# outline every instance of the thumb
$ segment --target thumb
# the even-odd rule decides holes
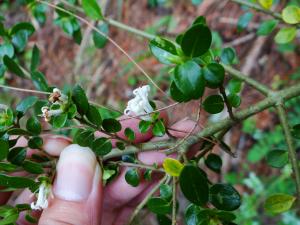
[[[62,151],[57,167],[57,176],[53,188],[54,199],[50,200],[49,207],[43,211],[39,223],[41,225],[63,225],[68,224],[95,225],[100,224],[101,218],[102,197],[101,170],[98,164],[94,153],[88,148],[81,147],[74,144],[67,147]]]

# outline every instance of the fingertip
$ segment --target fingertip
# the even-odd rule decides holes
[[[72,143],[71,139],[68,138],[63,136],[48,136],[44,138],[44,143],[43,147],[46,152],[53,156],[59,156],[62,151],[69,145]]]
[[[182,138],[184,137],[190,132],[194,129],[193,133],[196,133],[200,131],[200,127],[198,126],[196,122],[190,119],[186,119],[179,121],[172,125],[171,128],[170,130],[169,128],[169,133],[173,136],[178,138]]]

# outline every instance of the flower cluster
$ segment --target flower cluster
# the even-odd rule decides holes
[[[68,97],[61,92],[58,88],[54,88],[53,91],[53,92],[49,97],[49,102],[53,104],[50,106],[52,107],[45,106],[41,108],[42,113],[42,117],[44,118],[46,122],[48,122],[50,121],[52,116],[56,116],[61,114],[64,112],[62,108],[63,105],[68,102]],[[52,106],[55,106],[56,109],[51,109],[53,108]]]
[[[127,115],[133,115],[140,116],[141,114],[141,118],[144,120],[150,121],[151,119],[150,115],[144,115],[153,112],[153,108],[150,103],[148,99],[149,94],[150,90],[150,86],[149,85],[145,85],[134,90],[133,93],[135,97],[129,101],[125,110],[124,109],[124,114]]]

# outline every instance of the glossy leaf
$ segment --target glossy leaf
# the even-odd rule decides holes
[[[65,113],[58,115],[53,117],[51,122],[52,122],[53,129],[54,128],[60,128],[64,127],[67,121],[68,117],[69,116]]]
[[[160,119],[154,123],[152,131],[154,136],[158,136],[159,137],[163,136],[166,132],[166,130],[162,119]]]
[[[282,18],[286,23],[291,24],[295,24],[300,23],[300,8],[298,6],[294,5],[290,5],[286,7],[285,7],[282,12]]]
[[[207,167],[215,172],[220,173],[222,165],[222,159],[217,155],[212,153],[210,154],[209,154],[205,160],[205,163]]]
[[[275,194],[269,197],[268,197],[264,205],[265,210],[270,213],[275,214],[281,213],[289,210],[292,206],[296,199],[295,197],[290,195],[284,194]]]
[[[36,184],[34,180],[28,178],[15,176],[9,176],[4,174],[0,174],[0,185],[6,187],[19,189],[28,188],[32,188],[36,187]]]
[[[152,197],[154,198],[150,198],[147,203],[147,208],[152,212],[156,214],[166,214],[171,212],[172,208],[172,204],[164,199],[162,198],[156,197]]]
[[[104,48],[107,42],[108,41],[106,37],[102,35],[95,31],[93,31],[93,39],[94,45],[98,48]],[[98,25],[97,26],[97,27],[100,31],[106,35],[108,35],[109,31],[109,27],[107,23],[103,23]]]
[[[122,128],[121,123],[117,120],[110,118],[108,119],[104,119],[102,125],[103,129],[108,132],[113,133],[119,132]]]
[[[142,133],[146,133],[150,128],[152,124],[152,122],[150,121],[141,120],[139,123],[139,131]]]
[[[285,44],[291,42],[295,38],[297,33],[297,29],[294,27],[284,27],[283,29],[282,27],[276,35],[275,38],[275,42],[279,44]]]
[[[125,175],[125,179],[127,183],[134,187],[137,187],[139,185],[140,181],[140,179],[139,174],[137,169],[131,169],[127,170],[127,171]]]
[[[241,204],[241,199],[240,195],[231,185],[227,184],[214,184],[210,189],[210,202],[218,209],[227,211],[231,211],[235,210],[239,208]]]
[[[179,178],[179,182],[182,192],[187,199],[191,202],[197,205],[202,206],[206,204],[208,200],[209,196],[209,189],[208,185],[207,180],[203,175],[203,174],[199,168],[193,165],[186,165],[182,170]]]
[[[24,170],[33,174],[40,174],[44,173],[43,166],[42,168],[41,164],[27,160],[26,159],[22,165],[23,169],[24,167]]]
[[[228,101],[230,105],[231,106],[235,108],[239,107],[241,103],[241,99],[240,96],[234,93],[233,94],[229,94],[227,97]]]
[[[76,134],[74,138],[73,142],[76,143],[81,146],[86,147],[90,147],[92,144],[94,140],[94,131],[88,130],[79,130]]]
[[[87,113],[89,106],[88,100],[84,91],[81,86],[77,85],[73,88],[72,93],[72,98],[76,106],[79,113],[82,114],[82,115]]]
[[[174,76],[174,80],[178,89],[182,92],[184,96],[188,96],[191,99],[197,99],[199,98],[203,95],[205,86],[204,76],[202,74],[201,69],[199,65],[193,61],[188,61],[181,65],[178,65],[175,69]]]
[[[23,71],[20,67],[14,60],[10,58],[6,55],[3,57],[3,61],[5,65],[8,69],[8,70],[14,74],[15,74],[20,77],[25,78],[25,75]]]
[[[182,38],[181,45],[182,50],[186,56],[195,57],[201,56],[202,55],[209,50],[210,47],[212,42],[212,35],[210,29],[206,26],[202,24],[199,23],[194,25],[185,32]]]
[[[180,175],[182,168],[183,170],[184,165],[182,163],[175,159],[171,158],[165,158],[163,163],[163,167],[166,172],[167,173],[171,176],[179,177],[178,176]]]
[[[284,150],[282,150],[276,149],[278,150],[273,150],[269,152],[268,153],[266,157],[267,162],[271,167],[280,168],[281,168],[287,164],[289,159],[288,158],[288,151]]]
[[[28,109],[32,107],[38,100],[39,99],[35,96],[30,96],[26,98],[21,101],[16,107],[16,111],[22,116],[26,113]]]
[[[3,160],[7,157],[9,149],[9,144],[7,140],[0,139],[0,160]]]
[[[135,135],[134,131],[130,128],[127,127],[124,132],[126,137],[127,137],[129,141],[134,141],[135,139]]]
[[[270,34],[276,27],[278,24],[278,20],[272,19],[271,20],[267,20],[260,24],[258,29],[257,31],[257,35],[263,36],[266,35]]]
[[[49,88],[48,83],[46,79],[44,74],[38,71],[35,71],[31,73],[31,78],[33,83],[37,90],[44,91],[49,91]]]
[[[103,156],[104,155],[108,154],[112,149],[112,144],[110,140],[106,138],[102,137],[101,138],[95,139],[92,144],[92,149],[96,154],[97,155]]]
[[[162,184],[160,187],[160,197],[166,200],[170,200],[172,196],[172,188],[171,186],[166,184]]]
[[[28,119],[26,125],[26,129],[30,132],[36,135],[37,135],[41,133],[41,129],[42,129],[41,125],[39,121],[36,117],[32,117]]]
[[[206,98],[203,103],[203,107],[205,111],[211,114],[216,114],[222,112],[224,108],[224,104],[222,96],[218,95],[211,95]]]
[[[8,154],[7,159],[7,160],[13,164],[17,165],[21,165],[25,159],[26,157],[26,148],[22,147],[16,147],[12,149],[11,149]]]
[[[37,69],[40,62],[40,52],[37,46],[35,44],[32,51],[31,63],[30,68],[31,71],[35,71]]]
[[[191,98],[188,97],[183,94],[181,90],[180,91],[175,82],[176,81],[172,81],[170,88],[170,94],[173,100],[177,101],[178,102],[185,102],[191,99]]]
[[[82,5],[84,12],[85,10],[86,15],[90,17],[91,19],[95,20],[99,20],[103,19],[103,15],[102,14],[101,9],[98,4],[96,0],[82,0]]]
[[[216,88],[222,85],[224,80],[225,72],[223,66],[217,63],[211,63],[204,67],[203,69],[203,73],[206,81],[206,85],[211,88]]]
[[[229,65],[234,64],[234,61],[236,57],[236,52],[234,48],[230,47],[222,49],[221,55],[220,58],[221,56],[221,61],[225,64]]]
[[[102,122],[102,119],[100,113],[96,107],[92,105],[90,105],[86,114],[87,119],[93,124],[97,126],[97,127],[101,126]]]

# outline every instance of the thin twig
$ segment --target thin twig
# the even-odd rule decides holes
[[[31,93],[40,94],[47,95],[52,94],[51,92],[47,92],[34,90],[27,89],[15,87],[5,85],[1,85],[0,83],[0,88],[12,90],[17,91]]]
[[[232,106],[230,104],[226,94],[224,86],[223,85],[219,87],[220,92],[223,97],[225,104],[227,107],[228,113],[229,115],[232,120],[236,120],[233,113],[232,108]]]
[[[148,201],[153,195],[160,187],[161,185],[170,179],[171,178],[167,175],[165,175],[159,182],[156,186],[151,189],[151,190],[141,202],[136,208],[132,214],[128,223],[128,225],[131,225],[136,217],[143,208],[147,203]]]
[[[112,164],[121,166],[130,167],[134,167],[144,169],[148,169],[154,171],[166,173],[165,172],[163,169],[143,164],[129,163],[121,161],[116,161],[118,162],[113,161],[108,163],[108,164]]]

